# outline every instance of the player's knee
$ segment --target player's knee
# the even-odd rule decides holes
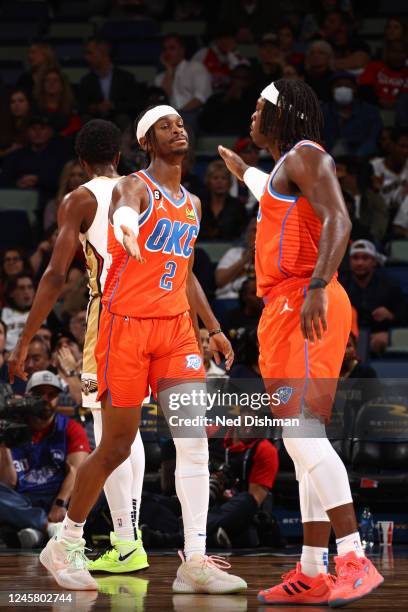
[[[208,466],[209,457],[208,446],[208,442],[206,438],[180,438],[174,440],[176,448],[178,464],[182,459],[191,464]]]
[[[112,444],[107,445],[102,442],[99,448],[99,452],[103,455],[102,460],[107,469],[114,470],[130,456],[132,442],[127,436],[117,440]]]
[[[294,462],[298,466],[297,473],[297,479],[300,480],[300,478],[303,474],[305,469],[308,473],[318,464],[323,461],[331,445],[327,438],[301,438],[285,437],[283,440],[286,450]]]

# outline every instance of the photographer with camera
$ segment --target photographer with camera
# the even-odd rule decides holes
[[[74,483],[77,469],[90,452],[88,440],[82,426],[66,416],[57,413],[57,403],[61,388],[61,383],[57,376],[48,370],[34,372],[27,384],[27,396],[21,399],[8,397],[2,386],[0,413],[0,521],[2,538],[10,545],[15,544],[17,537],[23,549],[40,546],[45,536],[51,537],[55,530],[55,525],[64,519]]]

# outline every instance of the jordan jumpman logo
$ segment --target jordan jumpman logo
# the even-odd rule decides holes
[[[279,313],[280,315],[284,313],[285,312],[289,311],[293,311],[294,309],[288,306],[288,301],[287,297],[284,305],[280,313]]]

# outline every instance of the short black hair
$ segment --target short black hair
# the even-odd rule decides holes
[[[185,38],[181,35],[177,33],[173,32],[175,33],[169,33],[164,36],[163,36],[161,40],[162,44],[167,40],[171,39],[175,39],[184,50],[186,50],[186,42]]]
[[[108,163],[113,161],[120,151],[121,141],[121,130],[112,122],[100,119],[92,119],[83,126],[77,136],[75,147],[76,153],[80,159],[91,165],[101,163]]]
[[[305,139],[314,141],[318,143],[322,143],[322,135],[323,117],[319,100],[312,88],[303,81],[292,79],[280,79],[274,82],[279,92],[277,106],[266,99],[262,112],[260,130],[267,138],[276,142],[281,154],[285,153],[298,142]]]

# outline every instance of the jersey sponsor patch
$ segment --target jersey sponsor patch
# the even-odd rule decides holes
[[[82,379],[81,382],[81,388],[82,392],[86,395],[97,392],[98,388],[98,385],[96,380],[88,379]]]
[[[197,371],[200,369],[202,361],[201,356],[196,354],[189,354],[191,355],[186,355],[186,368],[189,369],[193,369]]]
[[[191,209],[186,206],[186,217],[191,220],[195,220],[195,215],[194,210],[192,207]]]

